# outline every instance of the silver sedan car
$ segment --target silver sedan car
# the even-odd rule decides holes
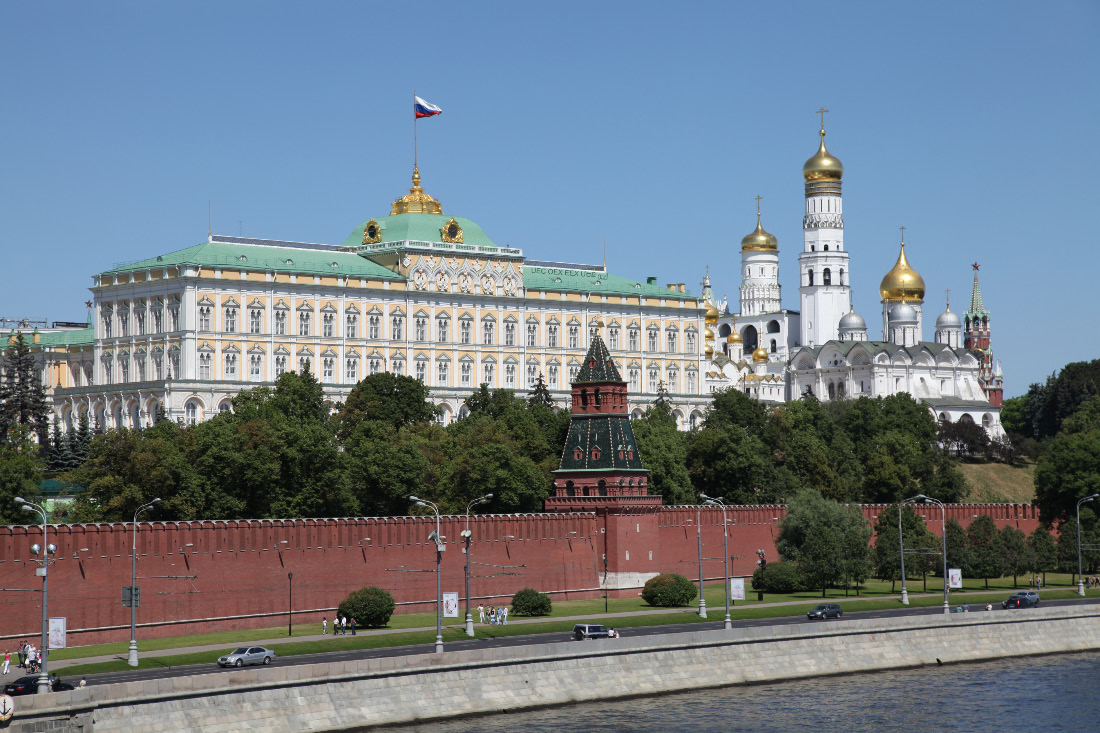
[[[255,664],[270,664],[276,657],[275,651],[267,648],[258,646],[241,647],[226,655],[219,658],[217,664],[222,667],[234,666],[238,667]]]

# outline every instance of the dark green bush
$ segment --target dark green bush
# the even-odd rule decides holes
[[[511,613],[522,616],[546,616],[551,613],[552,603],[550,597],[531,588],[524,588],[515,594],[511,603]]]
[[[352,592],[337,608],[337,616],[345,616],[354,620],[359,627],[381,627],[387,624],[395,608],[395,603],[393,597],[388,591],[374,586],[370,586]]]
[[[697,590],[692,582],[683,576],[675,573],[665,573],[656,576],[647,581],[641,594],[642,598],[650,605],[664,607],[685,606],[691,603],[697,596]]]
[[[792,563],[779,562],[771,562],[763,569],[758,569],[753,573],[752,584],[753,590],[776,594],[787,594],[796,592],[803,589],[797,565]]]

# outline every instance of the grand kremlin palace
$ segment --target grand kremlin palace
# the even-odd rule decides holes
[[[389,214],[360,223],[341,246],[211,235],[199,245],[118,267],[94,276],[88,328],[33,333],[53,410],[67,431],[83,411],[102,428],[146,426],[161,409],[170,418],[194,424],[229,408],[239,390],[271,383],[283,372],[311,370],[335,405],[365,376],[384,371],[417,377],[430,387],[444,424],[465,414],[464,399],[481,384],[522,391],[533,387],[541,374],[559,405],[569,405],[569,387],[598,328],[628,387],[630,415],[638,416],[664,388],[682,429],[699,425],[713,390],[733,388],[773,405],[810,393],[823,400],[910,393],[940,420],[972,419],[998,438],[1002,375],[991,354],[989,323],[975,271],[970,306],[961,318],[948,307],[936,320],[934,341],[923,340],[924,281],[909,263],[905,245],[879,287],[883,337],[872,341],[865,320],[854,312],[841,192],[843,165],[826,147],[823,125],[818,150],[802,167],[805,190],[804,243],[798,256],[800,309],[782,308],[778,242],[761,224],[741,241],[741,264],[724,263],[740,280],[736,304],[715,297],[707,272],[700,295],[689,294],[682,283],[638,282],[610,274],[605,266],[528,260],[521,249],[495,244],[475,221],[445,214],[441,202],[424,192],[415,166],[410,192],[393,202]]]
[[[579,369],[593,332],[604,323],[604,338],[629,383],[637,415],[652,401],[660,385],[669,392],[678,420],[685,425],[699,421],[709,398],[702,390],[704,307],[699,297],[687,293],[683,284],[658,285],[655,276],[642,283],[607,273],[606,267],[528,260],[521,249],[498,245],[473,220],[444,214],[441,203],[423,191],[417,170],[409,193],[394,202],[389,214],[360,223],[341,246],[211,235],[205,243],[121,266],[93,276],[91,328],[34,333],[34,347],[42,352],[54,410],[67,430],[84,410],[103,427],[142,427],[162,409],[169,418],[195,423],[228,409],[239,390],[271,383],[283,372],[311,370],[334,403],[342,401],[361,377],[384,371],[415,376],[429,386],[445,423],[465,414],[464,399],[483,382],[493,388],[529,390],[541,375],[557,401],[568,405],[569,383]]]

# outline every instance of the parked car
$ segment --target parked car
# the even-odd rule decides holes
[[[1038,606],[1040,599],[1039,594],[1034,591],[1019,591],[1011,596],[1001,603],[1003,609],[1012,608],[1025,608]]]
[[[218,665],[224,667],[233,666],[238,667],[255,664],[269,664],[277,657],[273,650],[258,646],[239,648],[229,654],[223,656],[218,659]]]
[[[604,625],[594,624],[578,624],[574,626],[572,638],[575,640],[579,640],[601,638],[609,638],[609,631]]]
[[[3,690],[6,695],[14,696],[36,694],[38,685],[39,675],[20,677],[13,682],[5,685]],[[52,690],[55,692],[73,690],[73,685],[64,682],[58,677],[50,675]]]
[[[806,614],[809,620],[835,618],[839,619],[842,615],[842,609],[838,604],[832,603],[818,604]]]

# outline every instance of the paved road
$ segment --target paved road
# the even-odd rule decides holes
[[[434,645],[419,645],[344,651],[337,651],[295,656],[276,660],[273,665],[294,665],[390,657],[434,652]],[[739,620],[732,621],[734,628],[817,623],[843,623],[848,620],[872,619],[913,615],[942,614],[942,606],[847,612],[840,620],[810,622],[803,616]],[[234,669],[223,669],[212,663],[206,664],[97,674],[91,677],[89,684],[103,684],[174,677],[190,675],[232,674]],[[564,632],[529,634],[492,639],[473,639],[446,643],[445,650],[450,651],[542,644],[569,639],[569,635]],[[632,627],[623,631],[624,635],[633,637],[696,631],[722,628],[724,617],[724,607],[710,607],[708,611],[708,621],[645,627]],[[1042,607],[1099,603],[1098,599],[1043,600]],[[1001,610],[999,600],[993,601],[994,613],[1027,613],[1027,609],[1015,610]],[[976,603],[971,612],[985,613]],[[216,659],[216,653],[211,652],[211,660]],[[64,668],[58,672],[64,677]]]

